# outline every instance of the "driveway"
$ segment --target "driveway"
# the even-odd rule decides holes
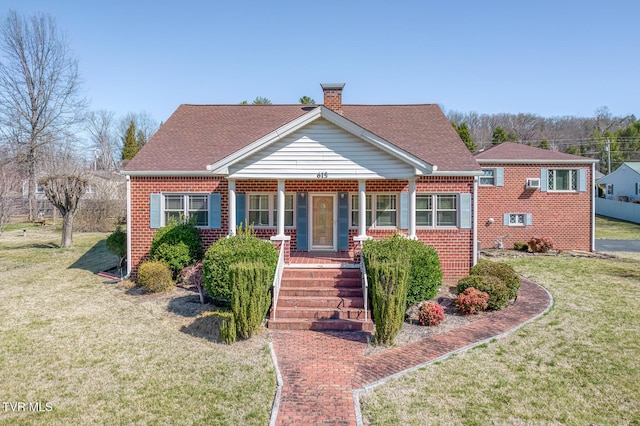
[[[628,240],[606,239],[595,239],[595,247],[596,251],[601,252],[640,252],[640,240]]]

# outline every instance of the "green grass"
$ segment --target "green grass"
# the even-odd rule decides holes
[[[4,232],[0,239],[0,424],[23,425],[114,424],[248,424],[267,425],[275,391],[275,376],[265,334],[228,346],[180,332],[186,322],[194,320],[168,311],[166,303],[160,303],[157,297],[130,294],[112,284],[105,284],[94,273],[115,264],[115,258],[106,251],[104,241],[106,234],[74,234],[75,249],[63,250],[58,247],[60,235],[53,227],[29,228],[25,237],[21,227]],[[4,410],[3,402],[49,403],[53,410],[38,412]]]
[[[603,239],[626,239],[624,240],[633,239],[640,239],[640,225],[638,224],[600,216],[596,216],[596,238]]]
[[[506,424],[616,424],[640,424],[640,309],[640,254],[625,254],[617,259],[603,259],[560,257],[524,257],[506,260],[520,273],[547,288],[555,298],[555,305],[548,314],[515,332],[483,347],[462,354],[390,382],[362,395],[361,403],[366,424],[389,425],[459,424],[464,425]]]

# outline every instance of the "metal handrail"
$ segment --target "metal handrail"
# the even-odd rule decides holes
[[[368,319],[368,281],[366,268],[364,260],[364,257],[361,252],[360,257],[360,268],[362,280],[363,297],[364,315],[364,321],[366,322]]]
[[[277,300],[278,300],[281,283],[284,267],[284,247],[285,243],[281,241],[279,256],[275,274],[273,284],[273,300],[272,319],[276,320],[276,316]]]

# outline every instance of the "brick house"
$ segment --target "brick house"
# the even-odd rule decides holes
[[[478,206],[478,238],[481,248],[490,248],[501,242],[505,248],[513,248],[514,242],[526,242],[532,237],[551,237],[557,249],[572,249],[590,251],[594,250],[595,226],[595,186],[593,177],[597,160],[528,146],[509,142],[505,142],[478,153],[474,156],[484,172],[479,181]]]
[[[300,253],[354,255],[364,240],[401,233],[434,246],[439,253],[445,280],[451,282],[467,274],[477,255],[474,206],[477,201],[477,179],[483,172],[437,105],[342,105],[343,84],[323,84],[324,105],[181,105],[124,170],[128,184],[129,269],[134,276],[139,265],[146,259],[154,231],[172,217],[190,217],[200,228],[204,245],[208,246],[219,238],[234,234],[239,223],[252,224],[259,237],[271,239],[276,245],[284,244],[286,261],[291,264]]]

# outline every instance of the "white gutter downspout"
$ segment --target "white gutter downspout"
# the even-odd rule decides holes
[[[127,279],[130,277],[132,270],[132,263],[131,259],[132,249],[132,241],[131,228],[132,224],[131,215],[131,197],[130,176],[126,174],[126,206],[127,214],[126,212],[127,222],[126,226],[127,234],[127,273],[122,279]]]
[[[478,187],[479,177],[474,175],[473,194],[473,240],[472,255],[473,259],[472,264],[475,266],[478,260],[478,232],[477,228],[478,220]]]
[[[597,188],[595,184],[595,163],[592,163],[591,170],[591,193],[592,203],[591,226],[591,252],[595,251],[595,201]]]

